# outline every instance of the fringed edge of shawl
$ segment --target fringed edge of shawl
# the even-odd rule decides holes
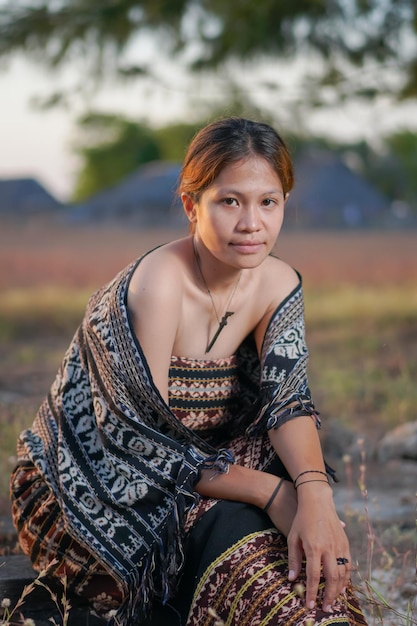
[[[314,421],[317,429],[321,429],[321,422],[318,411],[315,408],[311,398],[307,395],[296,392],[292,394],[288,397],[278,402],[274,398],[264,406],[254,423],[247,428],[246,433],[249,436],[255,436],[273,429],[277,429],[286,422],[298,416],[310,416]]]
[[[184,549],[184,540],[185,534],[183,522],[187,500],[200,498],[197,493],[184,491],[181,495],[177,494],[177,498],[173,500],[173,509],[161,534],[155,542],[153,550],[146,558],[142,568],[136,568],[129,573],[128,578],[123,581],[123,585],[126,590],[126,597],[109,624],[116,626],[131,626],[131,624],[150,617],[153,602],[157,597],[164,605],[169,600],[176,589],[179,573],[183,566],[185,558]],[[214,455],[205,459],[200,458],[200,469],[211,469],[218,473],[227,473],[231,464],[234,463],[234,457],[228,449],[221,449]]]
[[[233,454],[227,449],[220,449],[216,454],[210,457],[206,458],[201,468],[211,470],[214,472],[214,475],[228,473],[231,464],[234,464],[235,460]]]
[[[156,540],[153,550],[145,559],[142,567],[135,568],[129,572],[128,577],[123,581],[123,585],[126,590],[126,595],[123,602],[108,624],[113,626],[129,626],[133,623],[143,623],[140,621],[150,617],[154,599],[159,598],[163,605],[168,601],[175,589],[178,579],[178,574],[184,563],[184,530],[182,522],[185,508],[185,497],[183,496],[175,502],[173,510],[160,537]]]
[[[264,407],[256,422],[247,428],[246,432],[247,436],[253,437],[273,429],[277,429],[285,423],[290,420],[300,416],[311,416],[318,431],[321,427],[320,413],[315,408],[314,404],[309,396],[304,394],[296,393],[275,405],[273,400]],[[335,469],[330,466],[324,458],[325,468],[327,473],[335,483],[339,482]]]

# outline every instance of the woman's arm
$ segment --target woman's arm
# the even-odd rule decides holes
[[[269,437],[274,448],[294,481],[302,473],[297,481],[297,495],[298,505],[296,514],[288,536],[289,564],[289,578],[294,581],[300,573],[303,552],[306,558],[307,578],[306,603],[309,608],[313,607],[316,601],[322,565],[326,581],[323,608],[329,610],[333,602],[348,584],[351,566],[349,543],[335,509],[331,487],[321,473],[303,473],[312,471],[325,472],[323,457],[315,421],[309,416],[301,416],[287,422],[278,429],[269,431]],[[337,557],[349,558],[349,563],[345,565],[337,565]],[[274,515],[275,507],[271,507],[270,515]]]
[[[307,563],[306,605],[311,608],[315,605],[322,566],[326,582],[323,608],[328,611],[337,597],[347,585],[350,577],[350,551],[347,538],[335,509],[331,487],[321,473],[304,474],[297,482],[297,491],[291,482],[285,480],[268,509],[268,514],[275,526],[288,537],[289,563],[289,579],[295,581],[299,574],[304,553]],[[280,480],[274,475],[232,464],[227,474],[218,474],[211,470],[203,470],[201,478],[195,490],[202,496],[247,502],[263,509]],[[310,416],[296,418],[284,424],[277,430],[270,431],[271,442],[293,479],[303,472],[313,470],[325,471],[321,448],[315,424]],[[340,566],[335,561],[339,557],[349,558],[349,564]]]
[[[168,375],[171,355],[181,312],[182,284],[178,277],[178,272],[173,271],[173,263],[166,260],[166,254],[159,251],[146,257],[140,262],[133,275],[129,286],[128,297],[128,305],[132,318],[134,330],[144,354],[155,384],[164,400],[168,403]]]
[[[211,470],[203,470],[201,477],[195,488],[199,494],[208,497],[245,502],[263,509],[269,500],[280,479],[276,476],[268,473],[237,465],[231,465],[227,473],[221,474]],[[274,526],[287,536],[291,528],[297,508],[296,493],[292,483],[288,481],[284,481],[274,501]]]
[[[302,474],[297,482],[297,511],[288,538],[290,579],[295,580],[299,574],[304,552],[307,562],[307,579],[306,602],[309,607],[316,602],[319,581],[322,566],[326,581],[323,606],[327,610],[349,581],[350,563],[346,566],[337,564],[337,557],[350,558],[350,552],[347,538],[335,510],[332,491],[324,475],[320,473]],[[271,283],[269,294],[276,294],[268,313],[261,321],[255,333],[259,353],[266,354],[263,366],[267,384],[269,375],[275,372],[287,372],[287,378],[281,383],[277,382],[277,397],[286,399],[298,384],[303,393],[308,392],[306,368],[308,351],[305,344],[303,311],[301,290],[294,294],[294,300],[281,312],[273,327],[276,336],[269,335],[265,338],[271,320],[281,297]],[[267,410],[257,428],[268,428],[271,443],[294,481],[302,472],[325,472],[324,462],[315,419],[308,415],[300,415],[287,420],[278,418],[275,429],[267,425],[270,414]],[[287,294],[294,285],[295,272],[286,266],[280,274],[287,286]],[[278,514],[278,503],[273,502],[268,512],[273,522]],[[286,387],[288,376],[292,378],[291,386]],[[270,343],[264,346],[265,340]]]

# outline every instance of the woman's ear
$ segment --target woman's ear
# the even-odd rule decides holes
[[[286,192],[284,195],[284,204],[286,203],[289,197],[290,193],[291,192]]]
[[[194,224],[197,220],[196,211],[196,207],[197,203],[190,194],[183,192],[181,195],[181,199],[185,213],[190,223]]]

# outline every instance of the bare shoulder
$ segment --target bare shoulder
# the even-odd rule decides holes
[[[183,248],[180,244],[174,243],[159,248],[152,251],[142,259],[136,268],[130,282],[128,294],[128,306],[131,313],[135,333],[148,363],[155,384],[167,402],[167,387],[169,362],[179,323],[181,312],[181,305],[186,265],[184,259]]]
[[[187,272],[184,254],[184,247],[179,240],[153,250],[143,257],[137,266],[131,278],[128,293],[128,306],[132,315],[134,327],[139,340],[145,345],[148,341],[150,329],[159,334],[158,341],[164,339],[167,345],[172,345],[180,316],[185,277]]]
[[[174,242],[160,247],[153,250],[143,257],[137,266],[131,278],[128,297],[130,305],[144,298],[154,297],[169,298],[175,293],[180,298],[182,280],[185,266],[181,251],[181,246],[178,245],[179,242]]]
[[[262,277],[263,289],[267,288],[271,299],[271,306],[278,305],[300,284],[300,277],[293,267],[277,257],[273,256],[269,256],[264,263],[264,272]]]

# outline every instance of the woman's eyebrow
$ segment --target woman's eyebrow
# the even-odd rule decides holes
[[[250,193],[252,192],[247,192],[231,188],[219,187],[218,189],[218,193],[225,195],[246,195],[246,193]],[[284,193],[282,189],[275,188],[267,191],[261,192],[257,195],[264,196],[278,194],[284,195]]]

